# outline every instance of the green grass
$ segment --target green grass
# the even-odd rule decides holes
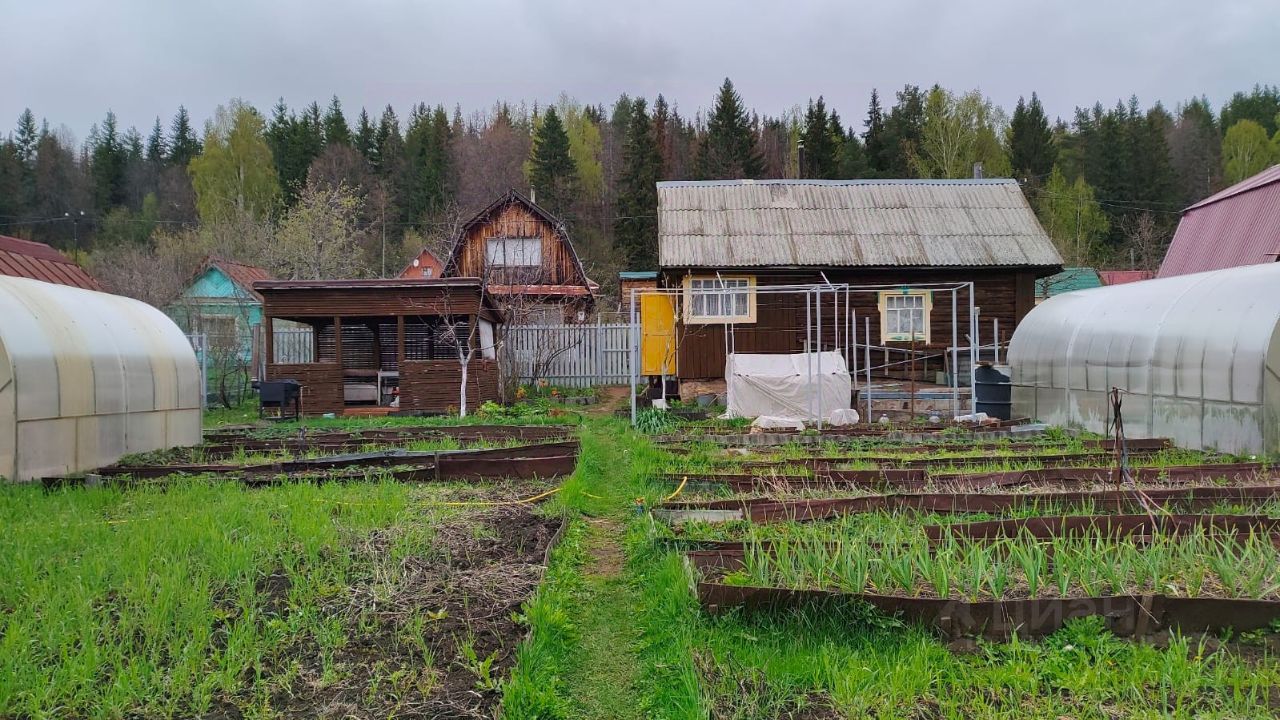
[[[460,511],[429,503],[452,492],[443,486],[417,488],[391,483],[355,486],[302,484],[251,492],[233,484],[196,481],[172,483],[164,490],[72,489],[50,492],[27,486],[0,487],[0,607],[3,611],[3,636],[0,640],[0,717],[149,716],[209,712],[218,698],[235,698],[247,707],[260,704],[292,681],[289,667],[280,667],[284,649],[312,643],[319,650],[326,678],[345,672],[330,662],[330,651],[348,639],[331,606],[356,579],[394,573],[405,556],[428,553],[435,525]],[[282,575],[291,613],[266,612],[264,581]],[[360,541],[376,530],[387,532],[392,548],[384,555],[361,553]]]

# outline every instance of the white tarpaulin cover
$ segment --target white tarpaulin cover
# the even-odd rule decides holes
[[[1124,390],[1122,410],[1126,433],[1132,437],[1171,437],[1179,446],[1236,453],[1280,453],[1280,264],[1273,263],[1185,275],[1061,294],[1034,308],[1015,329],[1008,355],[1012,371],[1014,416],[1025,416],[1056,425],[1076,425],[1095,432],[1104,432],[1110,413],[1108,394],[1112,386]]]
[[[116,461],[126,454],[200,443],[201,436],[200,381],[195,355],[183,332],[159,310],[133,299],[28,279],[0,276],[0,476],[14,482],[93,469]]]
[[[773,416],[811,421],[829,418],[833,410],[850,408],[851,398],[851,379],[842,356],[836,352],[791,354],[730,354],[726,363],[727,413],[728,417],[746,417]]]

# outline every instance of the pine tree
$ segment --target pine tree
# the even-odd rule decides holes
[[[645,101],[639,97],[632,104],[623,157],[623,165],[617,202],[618,217],[614,224],[616,243],[626,259],[626,267],[633,269],[652,269],[657,267],[657,198],[656,183],[662,178],[662,160],[654,135],[654,128],[645,111]]]
[[[562,122],[554,107],[549,107],[546,112],[534,135],[530,163],[529,180],[536,192],[538,204],[563,220],[577,195],[578,178],[576,166],[569,152],[569,139]]]
[[[757,150],[752,124],[741,99],[730,80],[726,78],[719,91],[707,128],[706,136],[700,146],[696,163],[696,173],[699,179],[742,179],[759,177],[763,167],[763,161]]]
[[[360,113],[354,138],[355,149],[360,152],[372,167],[377,167],[377,161],[376,128],[372,123],[366,110],[362,107]]]
[[[863,135],[865,154],[869,171],[875,176],[880,176],[887,171],[886,162],[888,154],[885,145],[886,139],[883,112],[880,103],[877,90],[873,89],[868,109],[867,117],[864,122],[864,131]]]
[[[125,202],[125,172],[129,149],[120,135],[116,115],[110,110],[88,149],[91,159],[91,171],[94,205],[100,212],[104,213]]]
[[[201,143],[193,131],[188,114],[184,106],[180,106],[171,126],[171,142],[169,154],[169,160],[173,165],[183,168],[187,168],[192,160],[201,153]]]
[[[1053,169],[1057,153],[1053,141],[1053,133],[1037,95],[1033,91],[1029,105],[1020,97],[1013,114],[1009,127],[1009,153],[1014,176],[1037,184]]]
[[[146,152],[146,158],[148,162],[156,166],[163,163],[168,153],[168,144],[164,134],[163,127],[159,116],[157,116],[150,134],[147,141]]]
[[[810,100],[804,118],[804,128],[801,138],[801,162],[800,173],[802,177],[814,179],[835,179],[838,173],[839,157],[838,138],[843,139],[843,132],[833,136],[831,125],[831,119],[828,115],[824,99],[820,96],[817,101]]]
[[[338,96],[334,94],[330,105],[323,119],[323,136],[325,145],[339,144],[350,145],[352,140],[350,128],[344,116]]]

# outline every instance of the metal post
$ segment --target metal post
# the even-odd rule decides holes
[[[816,412],[817,428],[820,432],[822,428],[822,413],[823,409],[822,400],[822,366],[821,353],[823,349],[822,320],[822,303],[823,295],[821,289],[815,290],[816,297],[817,341],[817,353],[816,357],[817,369],[818,390],[816,394],[817,414]]]
[[[973,291],[973,283],[969,282],[969,301],[970,305],[969,312],[969,342],[970,366],[971,414],[976,414],[976,396],[975,371],[977,362],[976,347],[975,326],[977,319],[977,309],[974,304]]]
[[[201,359],[201,384],[202,388],[201,403],[202,409],[207,409],[208,383],[208,350],[207,333],[200,333],[199,340]]]
[[[866,387],[865,388],[867,417],[867,422],[871,424],[871,366],[870,317],[865,317],[864,322],[865,331],[864,334],[864,358]]]
[[[950,379],[950,383],[952,387],[952,417],[959,415],[958,382],[958,324],[957,301],[957,288],[953,287],[951,291],[951,317],[952,329]]]
[[[999,318],[993,318],[994,354],[994,364],[999,365],[1000,363],[1000,359],[999,355],[1000,349]]]
[[[630,321],[629,335],[630,339],[629,368],[631,407],[631,422],[634,427],[637,417],[637,399],[636,395],[637,375],[637,359],[639,339],[636,305],[636,295],[639,288],[631,288]]]
[[[813,366],[812,345],[812,323],[811,292],[805,292],[804,296],[806,303],[806,339],[805,348],[807,373],[808,373],[806,388],[810,394],[808,408],[812,412],[814,408],[812,394]]]

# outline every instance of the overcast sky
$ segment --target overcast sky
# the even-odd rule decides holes
[[[185,104],[200,127],[218,103],[240,96],[266,112],[280,95],[293,107],[339,95],[349,117],[392,103],[404,119],[411,102],[461,104],[465,112],[487,108],[497,99],[548,102],[564,91],[582,102],[609,104],[622,92],[651,98],[661,91],[687,115],[707,106],[725,75],[732,78],[748,106],[771,115],[822,93],[849,124],[861,123],[872,87],[889,96],[905,83],[981,90],[1010,111],[1019,96],[1037,91],[1051,114],[1069,118],[1074,107],[1138,95],[1144,106],[1161,99],[1169,108],[1192,95],[1207,94],[1216,109],[1236,90],[1280,82],[1280,12],[1276,0],[1071,0],[1067,2],[881,0],[875,3],[828,0],[656,0],[620,3],[565,0],[367,0],[345,3],[323,0],[40,0],[0,0],[6,60],[0,71],[0,133],[8,134],[25,106],[55,126],[66,124],[80,141],[109,108],[145,134],[158,114],[167,126],[178,105]]]

